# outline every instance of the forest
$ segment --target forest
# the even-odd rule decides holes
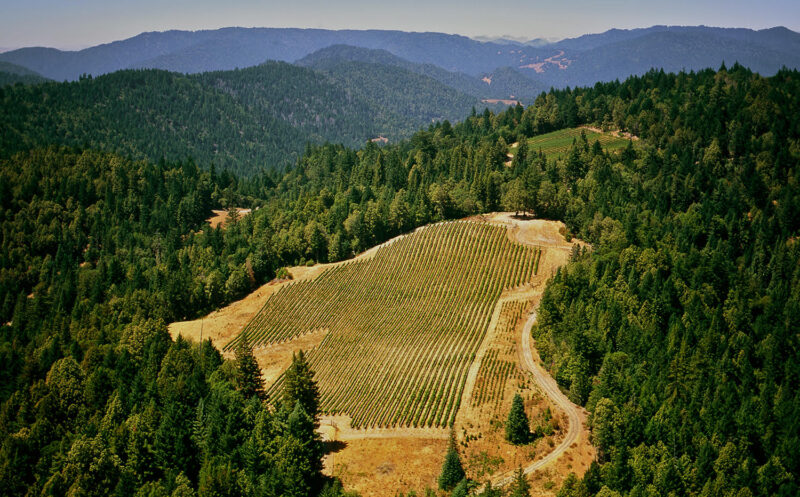
[[[307,144],[341,143],[354,148],[382,135],[395,142],[436,120],[463,118],[481,100],[448,87],[430,77],[416,74],[402,67],[341,61],[323,71],[272,61],[243,69],[187,75],[159,70],[124,70],[93,78],[87,74],[73,82],[46,82],[39,76],[4,73],[0,63],[0,157],[7,158],[17,152],[54,145],[111,152],[130,159],[177,162],[190,157],[207,168],[211,164],[242,176],[254,176],[264,171],[283,170],[301,157]],[[42,84],[9,84],[38,81]]]
[[[0,218],[3,232],[0,265],[0,359],[4,364],[0,394],[0,492],[7,494],[90,495],[283,495],[294,477],[284,464],[302,451],[305,417],[284,403],[244,397],[236,361],[223,361],[208,341],[198,345],[169,339],[164,323],[202,315],[270,280],[282,266],[340,260],[425,223],[498,210],[526,210],[540,217],[564,220],[569,233],[592,243],[552,278],[544,295],[534,336],[546,365],[572,400],[587,407],[598,459],[582,479],[569,478],[560,496],[612,495],[797,495],[800,470],[800,285],[799,254],[800,74],[786,69],[767,79],[737,65],[692,73],[651,72],[628,80],[541,94],[530,107],[472,113],[459,123],[440,122],[385,148],[369,143],[357,150],[334,144],[308,146],[293,166],[244,178],[216,168],[206,157],[142,160],[106,152],[102,142],[42,147],[41,128],[19,129],[14,154],[0,160]],[[638,137],[636,144],[612,153],[581,136],[563,157],[550,158],[524,145],[526,137],[582,125],[621,130]],[[211,208],[257,208],[222,231],[203,224]],[[333,482],[322,490],[316,449],[308,450],[306,472],[326,496],[342,491]],[[19,85],[2,95],[8,105],[24,105],[17,92],[43,91]],[[508,144],[522,143],[507,168]]]

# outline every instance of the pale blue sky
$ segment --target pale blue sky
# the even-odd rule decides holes
[[[27,46],[49,46],[72,49],[127,38],[144,31],[158,31],[170,29],[210,29],[228,26],[265,27],[307,27],[337,29],[396,29],[410,31],[436,31],[474,36],[487,35],[507,35],[526,38],[560,38],[604,31],[611,28],[645,27],[657,24],[762,28],[781,25],[800,32],[800,0],[671,0],[547,0],[406,0],[281,0],[0,0],[0,49]]]

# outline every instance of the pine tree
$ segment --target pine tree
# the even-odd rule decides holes
[[[469,491],[466,479],[462,479],[455,487],[450,497],[468,497]]]
[[[261,370],[253,354],[252,347],[249,342],[246,335],[243,335],[243,339],[236,348],[235,355],[237,389],[248,399],[255,395],[262,400],[266,398],[264,384]]]
[[[443,465],[441,473],[438,480],[439,488],[443,490],[451,490],[465,478],[465,473],[462,466],[459,455],[457,451],[454,436],[451,435],[450,441]]]
[[[319,396],[318,388],[313,378],[314,373],[310,368],[306,360],[304,353],[301,351],[296,354],[293,354],[292,363],[285,373],[283,399],[283,405],[292,410],[298,401],[306,413],[314,420],[315,424],[318,422]]]
[[[518,445],[528,443],[531,437],[529,425],[529,421],[524,409],[524,404],[521,396],[517,393],[514,398],[510,412],[506,423],[505,430],[506,439],[513,444]]]
[[[510,497],[530,497],[530,485],[526,478],[524,473],[522,467],[519,467],[515,474],[515,476]]]

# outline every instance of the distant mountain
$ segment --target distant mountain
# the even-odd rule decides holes
[[[363,62],[398,67],[422,75],[427,76],[458,91],[477,97],[497,97],[502,98],[506,95],[494,94],[492,89],[479,78],[462,73],[447,71],[436,65],[415,63],[401,58],[385,50],[379,49],[371,49],[346,45],[333,45],[310,54],[296,62],[297,65],[328,71],[332,70],[344,62]]]
[[[501,96],[500,98],[519,100],[526,104],[530,104],[540,93],[549,89],[543,84],[534,80],[512,67],[500,67],[490,73],[482,75],[481,80],[489,89],[489,94],[494,97]]]
[[[30,84],[34,84],[47,81],[47,79],[25,67],[10,63],[0,61],[0,87],[11,84],[19,83]]]
[[[782,66],[800,68],[800,34],[781,27],[760,30],[696,27],[654,26],[648,28],[625,30],[616,29],[551,43],[537,38],[526,42],[509,39],[482,41],[457,35],[374,30],[359,31],[280,28],[229,28],[191,32],[179,31],[144,33],[132,38],[77,51],[62,51],[45,48],[26,48],[0,53],[0,60],[26,67],[46,77],[58,80],[76,80],[83,74],[99,75],[125,68],[156,68],[187,73],[228,70],[255,66],[267,60],[295,62],[317,52],[317,57],[304,60],[305,65],[317,64],[332,55],[319,50],[341,45],[385,51],[381,54],[352,54],[341,57],[349,60],[395,66],[430,77],[463,93],[483,98],[485,88],[470,80],[498,72],[498,68],[511,68],[532,80],[541,88],[590,85],[598,81],[621,79],[633,74],[641,74],[652,68],[663,68],[668,71],[695,70],[737,62],[765,75],[773,74]],[[509,94],[531,93],[528,80],[515,78],[518,85],[489,96],[507,98]]]
[[[755,31],[744,29],[731,29],[696,27],[674,27],[658,26],[653,28],[626,31],[614,30],[598,35],[586,36],[572,40],[565,40],[554,45],[563,55],[554,57],[555,63],[547,63],[540,67],[523,68],[526,73],[551,82],[555,86],[591,85],[595,82],[619,79],[632,74],[642,74],[652,68],[661,68],[668,72],[717,68],[724,62],[731,65],[737,62],[759,73],[768,75],[774,73],[783,66],[800,68],[800,35],[784,28]]]
[[[55,80],[75,80],[82,74],[98,75],[126,68],[158,68],[190,73],[249,67],[267,60],[294,61],[329,45],[342,44],[386,50],[413,62],[436,64],[444,69],[476,75],[506,64],[498,64],[498,48],[503,49],[503,45],[479,42],[463,36],[437,33],[412,33],[397,31],[368,30],[364,31],[281,28],[224,28],[219,30],[148,32],[131,38],[77,51],[66,51],[37,47],[19,49],[0,54],[0,59],[27,67]],[[511,62],[511,57],[500,57],[502,61]]]

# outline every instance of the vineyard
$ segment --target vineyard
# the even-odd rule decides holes
[[[562,158],[568,153],[574,141],[579,140],[582,132],[584,133],[590,145],[596,141],[599,141],[605,151],[621,150],[628,146],[629,140],[621,137],[615,136],[609,133],[599,133],[595,131],[583,128],[569,128],[536,136],[529,139],[527,143],[530,151],[538,153],[540,151],[545,154],[548,158]]]
[[[528,303],[524,301],[511,301],[502,303],[501,315],[497,328],[495,341],[490,345],[481,362],[471,401],[471,407],[479,407],[487,404],[495,411],[499,411],[505,399],[506,385],[510,378],[516,379],[518,385],[525,383],[525,378],[518,366],[515,332],[518,323]]]
[[[320,389],[322,410],[327,414],[345,414],[351,417],[353,427],[443,427],[452,425],[460,402],[468,370],[485,335],[494,309],[503,290],[529,282],[537,271],[541,250],[524,246],[510,241],[505,227],[482,222],[456,221],[427,226],[382,247],[371,257],[335,265],[314,279],[289,284],[268,298],[263,307],[226,348],[231,350],[244,336],[254,348],[284,342],[316,330],[328,330],[325,339],[308,356]],[[270,388],[269,393],[274,396],[283,383],[280,377]]]

